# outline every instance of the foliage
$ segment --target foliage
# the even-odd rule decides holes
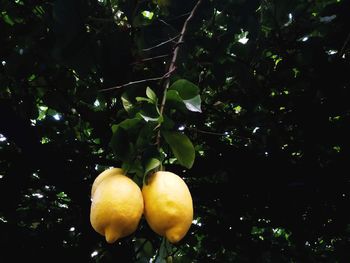
[[[53,261],[106,262],[164,262],[164,258],[178,262],[344,262],[349,261],[350,225],[350,186],[347,171],[350,132],[349,79],[350,63],[349,0],[279,1],[211,0],[203,1],[189,23],[176,61],[176,71],[171,73],[169,88],[165,92],[166,104],[162,111],[166,75],[181,30],[196,1],[55,0],[51,1],[0,0],[0,201],[1,258],[15,263],[23,257],[41,262]],[[166,244],[142,222],[137,232],[114,245],[107,245],[93,230],[88,221],[90,187],[97,174],[109,166],[123,166],[140,185],[149,172],[158,169],[161,164],[168,170],[183,175],[194,197],[195,219],[187,237],[177,247]]]

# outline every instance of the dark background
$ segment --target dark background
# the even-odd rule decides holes
[[[350,177],[349,172],[350,97],[349,76],[350,36],[349,1],[324,0],[320,1],[213,1],[204,1],[190,23],[177,62],[177,72],[171,79],[185,78],[197,84],[201,90],[202,113],[172,114],[176,127],[183,127],[197,149],[197,156],[193,169],[186,170],[176,164],[166,168],[184,176],[193,196],[196,221],[183,241],[170,249],[174,262],[348,262],[350,258]],[[153,1],[81,1],[77,0],[35,1],[12,1],[0,0],[0,262],[32,261],[43,262],[147,262],[158,252],[161,240],[151,231],[142,219],[138,232],[110,246],[92,228],[89,221],[90,187],[97,174],[109,166],[120,166],[109,144],[112,135],[111,126],[125,118],[120,98],[122,94],[143,95],[148,84],[161,97],[162,82],[145,83],[105,92],[99,90],[141,79],[163,76],[171,56],[173,43],[148,51],[141,51],[178,35],[195,1],[170,1],[168,6],[159,7]],[[141,13],[146,10],[154,14],[150,20]],[[160,55],[169,55],[161,59],[143,60]],[[249,41],[243,43],[244,31]]]

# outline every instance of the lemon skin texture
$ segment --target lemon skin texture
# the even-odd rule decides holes
[[[145,219],[153,231],[160,235],[165,237],[172,243],[177,243],[186,235],[192,223],[193,217],[193,201],[189,190],[185,182],[180,177],[173,173],[164,171],[159,171],[149,176],[148,183],[143,186],[142,191],[145,205],[144,212]]]
[[[91,197],[93,197],[95,191],[99,184],[106,178],[110,176],[112,176],[118,174],[124,174],[124,171],[120,168],[112,168],[108,169],[99,174],[95,179],[91,188]]]
[[[97,185],[92,192],[92,200],[90,214],[90,222],[95,231],[104,236],[105,236],[107,242],[112,243],[121,238],[129,235],[136,231],[144,209],[143,197],[140,189],[138,185],[128,177],[123,174],[118,170],[114,170],[104,174],[97,180]]]

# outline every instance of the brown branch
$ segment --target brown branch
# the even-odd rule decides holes
[[[162,117],[164,110],[166,101],[166,97],[167,91],[170,85],[170,79],[171,73],[175,71],[176,67],[177,66],[175,66],[179,51],[181,43],[183,43],[184,36],[186,32],[188,23],[193,17],[202,0],[198,0],[198,1],[194,7],[185,21],[181,31],[180,36],[176,44],[173,52],[173,56],[169,66],[168,73],[165,75],[168,75],[164,83],[164,89],[163,96],[160,107],[160,114]],[[159,129],[157,136],[156,145],[157,143],[158,149],[160,146],[160,131]]]
[[[160,77],[156,77],[152,78],[144,79],[130,82],[122,85],[116,86],[109,88],[98,90],[101,92],[108,91],[116,89],[118,89],[133,85],[148,82],[162,80],[168,78],[170,75],[175,69],[171,70],[173,71],[168,71],[167,73]]]
[[[194,14],[202,0],[198,0],[197,4],[194,7],[185,21],[182,29],[180,34],[153,47],[147,48],[149,49],[145,49],[142,51],[147,51],[157,47],[161,46],[174,40],[177,38],[179,38],[177,42],[175,43],[175,47],[173,52],[173,56],[167,73],[160,77],[157,77],[146,79],[134,81],[121,85],[112,87],[111,88],[101,89],[100,92],[108,91],[116,89],[118,89],[137,84],[148,82],[161,80],[165,79],[166,80],[164,86],[164,92],[160,110],[160,116],[163,113],[165,104],[166,97],[166,93],[169,87],[170,81],[169,77],[170,77],[172,73],[176,70],[176,66],[175,65],[177,57],[179,51],[179,47],[183,42],[184,35],[186,31],[188,23],[192,18]],[[161,57],[164,55],[152,58],[148,60],[156,58]],[[157,140],[157,144],[159,145],[158,141],[158,137]],[[160,136],[160,134],[157,135]],[[166,56],[165,54],[164,57]]]
[[[141,50],[145,52],[148,51],[149,51],[162,46],[168,43],[173,41],[179,37],[180,35],[181,34],[177,35],[174,37],[169,39],[154,46],[147,48]]]
[[[147,58],[143,59],[140,60],[135,62],[131,63],[131,65],[141,64],[141,63],[157,59],[162,58],[168,57],[171,55],[169,54],[163,54],[165,55],[161,55]]]
[[[158,21],[162,23],[166,26],[170,28],[170,29],[176,33],[178,33],[178,30],[172,26],[172,25],[165,21],[161,19],[158,19]]]
[[[187,29],[188,22],[191,20],[200,3],[201,3],[201,0],[198,0],[197,4],[196,4],[188,17],[184,23],[183,27],[180,34],[180,37],[175,46],[176,46],[173,52],[173,56],[170,64],[169,67],[168,73],[171,72],[173,72],[175,69],[175,65],[180,47],[180,44],[183,43],[184,36]],[[160,111],[161,116],[164,110],[166,99],[166,94],[170,84],[170,78],[167,78],[164,84],[164,91],[161,106]],[[172,74],[168,74],[169,76]]]
[[[177,20],[185,16],[191,15],[190,14],[190,12],[186,12],[188,13],[184,13],[175,17],[173,17],[169,19],[166,20],[168,21],[172,21]]]
[[[343,45],[342,46],[342,47],[339,53],[339,57],[343,57],[341,56],[345,53],[345,49],[347,45],[350,40],[350,32],[347,36],[347,37]]]
[[[196,132],[206,134],[218,136],[226,136],[230,134],[226,132],[224,133],[222,133],[207,131],[191,127],[185,127],[191,130],[196,131]]]

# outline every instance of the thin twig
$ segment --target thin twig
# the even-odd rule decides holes
[[[340,52],[339,53],[340,58],[341,57],[345,51],[345,49],[347,45],[350,40],[350,32],[347,36],[347,37],[342,47]]]
[[[165,79],[166,80],[164,85],[165,89],[164,90],[164,94],[160,110],[161,115],[164,111],[164,107],[166,98],[166,92],[169,87],[170,82],[169,78],[171,75],[176,69],[175,64],[177,57],[180,44],[183,43],[183,38],[186,31],[187,25],[189,21],[193,16],[195,12],[202,0],[199,0],[184,23],[181,33],[178,35],[153,47],[147,48],[149,49],[145,49],[142,51],[147,51],[152,49],[158,47],[175,40],[175,39],[179,38],[175,45],[175,48],[173,52],[173,57],[170,64],[169,69],[167,73],[160,77],[157,77],[146,79],[134,81],[121,85],[99,90],[102,92],[117,89],[118,89],[137,84],[148,82],[161,80]],[[158,140],[159,140],[157,137],[157,143],[159,146]],[[160,136],[160,134],[157,135]]]
[[[169,66],[168,73],[167,72],[168,77],[166,79],[164,83],[164,91],[163,96],[160,107],[160,116],[164,115],[163,114],[166,101],[166,97],[167,91],[170,85],[170,80],[171,72],[175,71],[176,67],[175,65],[180,47],[180,44],[183,43],[184,36],[186,32],[189,21],[193,18],[194,14],[196,11],[202,0],[198,0],[198,1],[194,7],[185,21],[181,31],[180,36],[176,44],[175,43],[175,48],[173,52],[173,56]],[[156,145],[157,143],[158,149],[160,146],[160,140],[161,134],[160,136],[160,131],[159,129],[157,136]]]
[[[257,142],[255,139],[247,137],[241,136],[227,132],[222,133],[216,132],[207,131],[192,127],[185,127],[189,129],[199,133],[211,135],[218,136],[226,136],[231,135],[232,137],[250,141]]]
[[[168,43],[173,41],[179,37],[181,35],[179,34],[174,37],[169,39],[154,46],[147,48],[141,50],[144,51],[144,52],[149,51],[162,46]]]
[[[148,58],[147,58],[131,63],[131,65],[141,64],[141,63],[157,59],[162,58],[168,57],[171,55],[169,54],[165,54],[163,55],[156,56]]]
[[[171,30],[177,33],[178,33],[178,30],[175,28],[170,24],[164,20],[160,19],[158,19],[158,21],[169,27]]]
[[[173,72],[175,69],[175,65],[180,47],[180,43],[183,43],[184,36],[187,28],[188,23],[192,18],[196,10],[201,2],[201,0],[198,0],[197,4],[196,4],[188,17],[184,23],[182,30],[180,34],[180,37],[176,44],[176,46],[173,52],[173,56],[170,64],[168,72]],[[164,90],[160,111],[161,116],[164,110],[166,99],[166,94],[170,84],[170,80],[171,79],[167,78],[164,84]]]
[[[185,127],[191,130],[193,130],[200,133],[212,135],[219,136],[227,136],[228,134],[227,132],[223,133],[213,132],[202,130],[196,128],[190,127]]]
[[[108,91],[116,89],[118,89],[133,85],[148,82],[162,80],[168,78],[172,71],[168,71],[167,73],[160,77],[157,77],[145,79],[134,81],[121,85],[112,87],[111,88],[101,89],[100,92]],[[173,70],[175,70],[174,68]]]
[[[187,16],[191,13],[189,12],[185,13],[184,13],[175,17],[173,17],[169,19],[166,20],[168,21],[173,21],[181,18],[185,16]]]

